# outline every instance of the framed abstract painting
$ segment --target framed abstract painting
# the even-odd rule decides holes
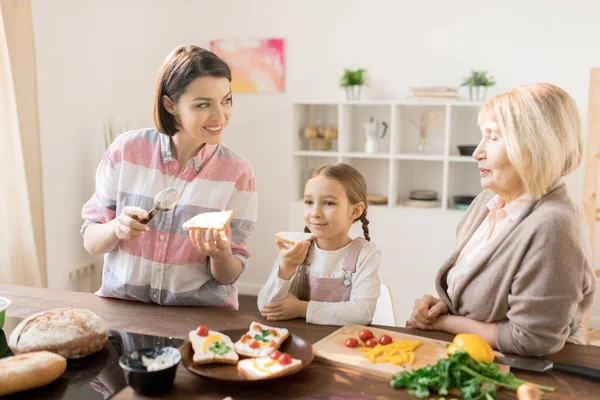
[[[268,38],[266,39],[224,39],[210,41],[211,51],[226,61],[232,69],[232,93],[278,93],[285,92],[285,41],[281,38]]]

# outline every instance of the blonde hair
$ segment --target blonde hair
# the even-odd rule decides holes
[[[352,222],[361,221],[365,239],[370,242],[369,227],[368,229],[369,222],[367,218],[367,193],[368,193],[366,180],[358,170],[351,166],[345,163],[337,163],[323,166],[319,168],[310,175],[307,182],[311,179],[321,175],[341,183],[345,190],[349,202],[353,205],[364,203],[363,213]],[[306,301],[310,301],[310,287],[305,263],[299,269],[291,286],[289,292],[301,300]],[[310,230],[305,225],[304,232],[310,233]]]
[[[548,83],[539,83],[519,87],[494,97],[481,108],[478,117],[478,125],[482,125],[488,120],[495,121],[499,127],[499,133],[505,139],[508,158],[523,182],[527,192],[532,198],[537,199],[546,194],[551,185],[561,177],[566,175],[578,167],[582,158],[583,148],[580,116],[575,102],[563,89]]]

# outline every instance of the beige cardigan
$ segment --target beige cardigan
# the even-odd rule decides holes
[[[451,314],[464,316],[480,321],[497,324],[496,341],[498,349],[503,352],[534,356],[546,355],[559,351],[566,342],[583,343],[583,330],[579,325],[592,304],[596,286],[596,281],[591,261],[591,252],[588,228],[581,211],[568,196],[565,183],[558,181],[542,199],[532,203],[509,228],[498,237],[479,255],[474,269],[465,276],[456,288],[454,303],[448,296],[446,280],[448,271],[452,268],[463,248],[488,214],[487,202],[496,194],[486,190],[475,199],[458,225],[456,249],[441,268],[436,277],[436,287],[438,295],[447,304]]]

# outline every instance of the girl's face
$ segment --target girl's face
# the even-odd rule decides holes
[[[341,182],[319,175],[308,180],[305,186],[304,197],[304,220],[306,225],[315,237],[320,248],[327,250],[334,250],[345,246],[348,241],[348,233],[353,221],[361,215],[364,209],[364,203],[351,205],[344,187]]]
[[[488,120],[481,126],[482,134],[482,138],[478,146],[473,154],[473,158],[478,161],[481,186],[497,194],[506,201],[509,202],[521,196],[525,191],[524,185],[520,177],[510,161],[507,152],[505,139],[500,135],[498,126],[495,121]]]
[[[177,135],[183,135],[195,142],[211,144],[220,144],[223,131],[232,114],[232,96],[228,78],[205,76],[197,78],[186,86],[177,103],[173,103],[166,95],[163,99],[167,111],[174,115],[180,129]]]

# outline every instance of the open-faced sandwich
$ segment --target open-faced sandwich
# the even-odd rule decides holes
[[[299,242],[310,241],[314,239],[313,233],[295,232],[280,232],[275,235],[276,242],[280,242],[288,248],[292,248],[294,246]]]
[[[239,371],[248,378],[253,380],[258,379],[273,378],[279,376],[288,374],[298,370],[302,367],[302,360],[292,358],[290,354],[274,351],[270,356],[258,358],[245,359],[240,361],[237,365]]]
[[[189,340],[194,350],[193,360],[194,364],[222,363],[231,364],[236,364],[239,359],[238,355],[233,349],[234,346],[232,341],[228,336],[218,332],[210,330],[205,325],[200,325],[197,329],[189,332]]]
[[[280,346],[289,336],[289,331],[284,328],[277,328],[264,325],[256,322],[252,322],[249,329],[248,333],[244,334],[234,345],[234,350],[240,355],[251,357],[265,357],[277,350]]]

